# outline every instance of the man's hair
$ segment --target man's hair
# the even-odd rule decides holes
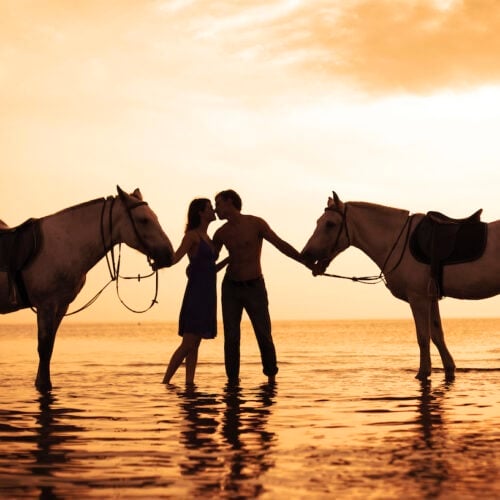
[[[229,200],[231,201],[233,205],[237,210],[241,210],[242,206],[242,201],[240,197],[237,192],[231,189],[230,189],[219,192],[216,196],[217,197],[215,198],[220,197],[226,201]]]

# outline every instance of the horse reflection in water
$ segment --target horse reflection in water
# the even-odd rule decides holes
[[[75,485],[61,480],[72,467],[78,467],[74,452],[76,446],[85,430],[81,425],[80,409],[63,407],[51,391],[40,395],[34,402],[38,406],[38,410],[26,411],[26,409],[4,410],[2,416],[4,423],[2,427],[2,441],[10,444],[7,454],[8,459],[2,475],[2,490],[7,498],[19,498],[18,494],[22,491],[26,497],[33,498],[63,498]]]
[[[383,448],[392,449],[387,474],[391,476],[393,485],[402,485],[397,496],[405,496],[410,492],[420,491],[420,498],[440,498],[442,494],[449,493],[458,474],[454,458],[457,454],[454,449],[455,439],[448,431],[450,420],[446,415],[445,402],[448,392],[452,387],[453,382],[444,382],[433,390],[430,379],[421,383],[419,396],[414,400],[415,408],[415,417],[413,421],[404,422],[400,432],[395,431],[386,435]],[[407,406],[410,398],[403,398],[400,404]],[[414,482],[413,487],[409,487],[409,481],[412,477]],[[392,397],[389,401],[394,402],[396,398]],[[411,424],[411,432],[407,424]],[[396,480],[399,475],[400,479]]]
[[[0,230],[0,313],[4,314],[30,307],[35,308],[37,315],[39,364],[35,384],[40,392],[51,391],[50,363],[57,331],[70,303],[74,300],[84,286],[87,272],[93,267],[117,244],[124,243],[147,256],[154,270],[171,265],[173,256],[173,249],[171,243],[161,227],[155,214],[144,200],[139,189],[128,195],[117,186],[118,196],[98,199],[74,206],[40,219],[31,219],[17,228]]]
[[[500,220],[487,224],[487,240],[480,257],[467,262],[444,266],[441,270],[440,282],[438,287],[432,275],[432,266],[417,260],[410,248],[409,242],[417,226],[425,218],[424,214],[409,215],[409,211],[365,202],[342,202],[334,192],[323,213],[317,221],[316,229],[301,252],[304,260],[313,270],[313,274],[323,274],[331,261],[351,245],[361,250],[376,263],[382,272],[377,278],[384,281],[394,296],[409,303],[414,317],[420,354],[420,364],[416,379],[426,380],[431,374],[430,339],[435,344],[440,354],[447,380],[453,380],[455,372],[455,364],[445,342],[441,323],[438,300],[443,296],[464,299],[483,299],[500,294]],[[454,231],[461,221],[445,218],[449,231]],[[445,246],[452,243],[444,240]],[[479,216],[479,210],[473,217]]]
[[[185,426],[181,433],[181,440],[188,454],[180,464],[182,475],[193,476],[193,490],[189,496],[196,497],[210,496],[216,493],[242,498],[256,498],[264,491],[260,477],[274,465],[272,451],[276,436],[266,428],[276,392],[275,386],[264,384],[253,391],[243,392],[240,387],[231,385],[226,386],[221,403],[219,395],[206,394],[193,388],[188,388],[180,393],[182,414],[185,420]]]
[[[40,412],[37,418],[37,449],[34,453],[35,461],[32,472],[33,477],[41,476],[40,498],[56,497],[55,486],[46,486],[43,477],[53,477],[63,470],[67,469],[71,459],[70,444],[72,447],[84,430],[81,426],[70,423],[71,419],[78,419],[74,412],[80,412],[80,410],[59,407],[55,396],[50,392],[39,395]]]

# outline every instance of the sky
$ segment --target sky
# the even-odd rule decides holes
[[[481,207],[484,221],[499,220],[498,189],[500,182],[500,6],[496,0],[218,0],[77,0],[0,0],[0,218],[13,227],[31,217],[41,217],[81,202],[116,193],[116,184],[131,193],[138,186],[176,248],[182,239],[188,203],[198,196],[213,198],[217,192],[231,187],[241,194],[244,212],[263,217],[278,235],[300,250],[309,238],[332,190],[344,201],[366,201],[422,212],[437,209],[453,217],[464,217]],[[262,261],[273,319],[411,318],[409,305],[392,297],[383,284],[372,286],[324,277],[313,277],[309,271],[264,242]],[[124,308],[111,285],[90,308],[64,321],[176,321],[185,287],[187,259],[159,273],[158,304],[145,314],[136,315]],[[441,303],[442,317],[500,317],[500,298],[463,302],[446,297]],[[357,249],[350,248],[332,263],[329,272],[351,276],[379,274],[375,264]],[[154,281],[119,283],[123,299],[136,310],[149,306],[154,293]],[[79,308],[105,285],[109,278],[104,260],[89,272],[87,284],[69,310]],[[134,275],[148,270],[144,257],[122,246],[122,269]],[[3,316],[3,322],[33,321],[33,312],[26,310]],[[211,235],[223,222],[215,221],[208,229]]]

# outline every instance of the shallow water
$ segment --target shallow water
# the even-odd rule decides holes
[[[0,326],[0,368],[4,378],[0,398],[0,496],[8,498],[188,498],[363,498],[428,498],[459,499],[499,497],[500,393],[500,320],[445,320],[446,338],[458,368],[455,382],[445,382],[439,358],[433,349],[433,377],[426,385],[417,381],[418,351],[412,321],[274,322],[274,333],[280,365],[277,383],[273,388],[264,383],[256,342],[247,324],[243,332],[241,383],[238,388],[226,388],[222,351],[222,337],[202,342],[195,388],[185,389],[183,366],[174,378],[175,386],[166,387],[160,383],[170,354],[178,343],[174,324],[113,324],[95,325],[63,324],[58,335],[52,365],[53,391],[43,397],[32,387],[37,365],[35,325]]]

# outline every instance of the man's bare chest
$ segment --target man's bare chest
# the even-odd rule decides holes
[[[228,227],[223,236],[223,242],[229,251],[238,252],[251,251],[260,247],[261,245],[261,239],[258,232],[249,228],[241,227]]]

